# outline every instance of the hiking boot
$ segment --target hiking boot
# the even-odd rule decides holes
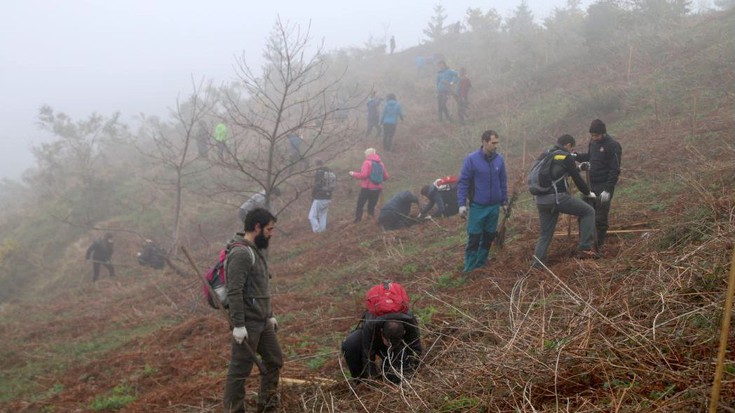
[[[599,253],[596,252],[590,249],[591,250],[578,250],[575,254],[575,258],[580,259],[597,259],[601,258]]]

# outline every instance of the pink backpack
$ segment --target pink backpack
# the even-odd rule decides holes
[[[220,303],[226,308],[228,307],[227,296],[227,282],[225,264],[229,251],[238,246],[246,248],[251,255],[252,263],[255,264],[255,257],[251,248],[244,244],[240,243],[233,243],[220,251],[217,263],[206,271],[205,278],[212,290],[216,295]],[[218,307],[206,285],[202,285],[204,297],[209,305],[213,308],[217,309]]]
[[[376,316],[381,316],[385,314],[401,312],[406,313],[409,311],[409,298],[404,288],[399,284],[386,281],[371,288],[366,294],[366,307],[369,312]]]

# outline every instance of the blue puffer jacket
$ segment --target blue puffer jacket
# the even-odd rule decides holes
[[[397,124],[399,118],[403,121],[403,114],[402,109],[399,103],[395,100],[388,100],[385,105],[384,108],[381,123],[384,124]]]
[[[447,68],[437,72],[436,81],[436,85],[437,93],[450,93],[453,89],[451,84],[460,82],[459,81],[458,71]]]
[[[460,206],[464,206],[471,187],[473,192],[472,202],[482,205],[490,205],[505,204],[508,202],[507,185],[507,177],[503,158],[500,154],[485,155],[482,148],[466,156],[464,160],[458,184],[458,202]]]

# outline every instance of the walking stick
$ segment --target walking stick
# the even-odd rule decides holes
[[[499,251],[503,248],[506,236],[506,232],[507,222],[511,215],[513,210],[513,207],[519,195],[518,189],[522,184],[523,179],[525,175],[519,175],[517,179],[513,184],[511,191],[511,195],[508,203],[507,212],[503,217],[496,238],[496,246]]]
[[[199,272],[198,268],[185,247],[181,246],[182,253],[184,253],[195,272],[203,283],[218,308],[227,321],[230,329],[233,328],[229,315],[224,307],[217,294],[213,290],[202,274]],[[245,339],[242,344],[250,354],[254,360],[262,375],[266,374],[266,369],[252,348]]]
[[[730,274],[722,320],[719,348],[714,380],[711,393],[711,397],[709,409],[709,413],[716,413],[720,394],[721,383],[724,367],[724,361],[728,345],[729,328],[733,304],[733,297],[735,294],[735,250],[734,248],[731,263]]]

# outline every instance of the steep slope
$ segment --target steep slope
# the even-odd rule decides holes
[[[522,194],[508,230],[508,240],[487,268],[464,276],[460,271],[464,242],[464,223],[458,219],[435,220],[397,232],[383,232],[371,222],[351,223],[355,184],[341,179],[327,234],[313,235],[306,226],[304,201],[283,217],[272,250],[276,309],[281,325],[280,337],[287,359],[282,376],[297,379],[320,377],[335,380],[335,385],[282,385],[283,411],[424,411],[461,412],[567,411],[586,412],[635,411],[704,412],[712,379],[726,279],[735,234],[733,81],[731,71],[733,56],[730,15],[688,26],[662,50],[641,51],[631,79],[615,67],[625,67],[628,54],[610,55],[604,66],[560,67],[547,73],[532,94],[501,88],[498,96],[476,98],[472,124],[438,125],[433,122],[433,103],[406,97],[414,108],[411,119],[399,127],[397,152],[383,155],[395,179],[387,183],[386,196],[427,183],[433,177],[457,172],[463,155],[476,146],[485,128],[499,129],[512,183]],[[9,411],[71,412],[91,410],[205,412],[218,411],[230,345],[225,321],[201,302],[197,278],[133,268],[118,280],[104,280],[93,287],[56,291],[46,299],[6,303],[2,308],[2,409]],[[612,236],[605,258],[594,262],[571,259],[576,223],[560,221],[548,270],[530,270],[530,256],[537,233],[536,212],[521,180],[529,158],[560,133],[571,132],[583,142],[589,119],[600,116],[623,146],[623,172],[610,219],[614,229],[636,230]],[[362,296],[369,286],[387,277],[405,284],[420,322],[426,353],[419,374],[399,388],[383,383],[351,389],[345,380],[338,350],[342,338],[355,326],[362,307]],[[721,402],[724,409],[735,404],[735,360],[730,347]],[[197,251],[199,266],[210,262],[213,254],[203,248]],[[359,162],[360,151],[343,160],[345,165]],[[249,390],[257,390],[257,380],[249,381]]]

